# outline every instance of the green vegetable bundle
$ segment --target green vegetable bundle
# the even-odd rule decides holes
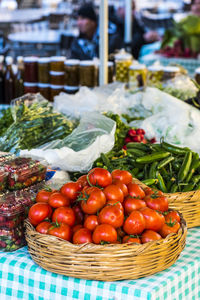
[[[6,109],[4,109],[1,111],[0,122],[0,136],[2,136],[6,131],[10,125],[14,122],[11,111],[10,107]]]
[[[3,151],[17,153],[21,149],[28,149],[37,148],[42,145],[56,139],[62,139],[71,133],[73,128],[73,123],[60,113],[54,111],[52,105],[50,105],[48,101],[36,101],[27,106],[24,101],[20,105],[15,105],[12,109],[15,122],[11,124],[9,128],[4,133],[0,138],[0,151]]]

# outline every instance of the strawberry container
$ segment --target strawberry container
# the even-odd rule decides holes
[[[5,162],[9,160],[14,158],[15,156],[16,155],[6,152],[1,152],[0,150],[0,165],[4,164]]]
[[[11,160],[5,162],[3,166],[4,166],[5,172],[8,173],[8,177],[7,186],[9,190],[17,190],[25,188],[34,184],[42,181],[45,179],[46,171],[46,166],[41,163],[41,162],[37,160],[33,160],[30,158],[22,157],[18,157]]]
[[[7,186],[8,174],[3,167],[0,167],[0,192],[6,191],[5,190]]]

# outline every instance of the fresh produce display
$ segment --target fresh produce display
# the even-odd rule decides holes
[[[200,20],[198,16],[193,15],[189,15],[189,16],[185,18],[178,23],[174,23],[174,27],[167,30],[166,29],[163,39],[160,52],[163,55],[169,57],[177,57],[192,58],[196,58],[200,52]]]
[[[56,139],[62,139],[71,133],[74,126],[72,122],[68,120],[65,116],[60,113],[54,111],[52,106],[49,102],[44,100],[32,102],[30,105],[26,105],[25,99],[21,104],[15,105],[12,109],[15,115],[15,120],[2,135],[0,139],[0,149],[1,151],[17,153],[21,149],[30,149],[39,147],[39,146]]]
[[[22,225],[23,224],[19,225],[15,228],[11,229],[1,228],[0,226],[0,249],[7,252],[16,250],[22,247],[26,244],[25,238],[23,233],[24,229]]]
[[[0,119],[0,136],[2,136],[10,125],[14,122],[14,120],[12,116],[11,108],[9,106],[9,108],[1,110]]]
[[[87,174],[82,176],[75,182],[69,182],[63,185],[59,191],[53,191],[48,194],[41,190],[36,197],[37,203],[30,208],[28,216],[30,222],[36,229],[38,233],[52,235],[71,242],[75,244],[92,243],[96,244],[121,243],[144,243],[157,240],[164,238],[169,234],[178,232],[180,225],[180,218],[178,212],[172,211],[168,211],[168,201],[163,192],[149,188],[143,189],[137,184],[133,183],[131,173],[125,170],[113,170],[112,173],[103,168],[94,168]]]
[[[8,171],[7,173],[3,167],[1,167],[0,170],[0,192],[4,191],[5,190],[7,186],[8,176]]]
[[[5,162],[3,166],[4,168],[5,173],[7,176],[7,186],[9,190],[13,190],[22,189],[34,184],[42,181],[45,179],[46,171],[46,166],[43,165],[40,161],[36,160],[32,160],[31,158],[22,157],[18,157],[11,160]]]

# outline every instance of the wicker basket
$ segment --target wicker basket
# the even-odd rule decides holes
[[[174,193],[170,193],[164,194],[167,196],[169,203],[169,208],[172,209],[176,210],[182,213],[184,219],[185,219],[188,228],[192,228],[195,227],[200,226],[200,190],[195,190],[197,191],[183,192]],[[147,186],[143,184],[143,183],[136,179],[134,179],[134,182],[138,184],[143,188],[147,187]]]
[[[35,231],[34,227],[30,224],[28,220],[25,221],[26,231],[26,238],[30,255],[35,262],[43,268],[49,271],[63,275],[86,279],[94,280],[111,281],[129,279],[135,279],[153,274],[161,271],[171,266],[177,259],[184,248],[186,239],[187,229],[184,219],[181,219],[181,226],[177,234],[171,234],[164,239],[157,241],[144,244],[121,244],[99,245],[91,244],[76,245],[53,236],[41,234]]]

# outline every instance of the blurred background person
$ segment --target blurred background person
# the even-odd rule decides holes
[[[73,40],[71,47],[71,51],[70,58],[76,58],[82,60],[90,60],[95,57],[99,57],[99,30],[98,17],[91,2],[80,7],[79,11],[78,9],[77,25],[80,33],[78,37]],[[114,52],[117,49],[121,49],[123,40],[120,34],[118,33],[116,24],[109,22],[108,29],[108,42],[109,54]]]
[[[138,59],[140,50],[143,45],[145,44],[152,43],[159,40],[160,38],[159,34],[155,31],[147,31],[147,30],[142,22],[138,16],[135,9],[135,1],[133,1],[132,4],[132,35],[131,52],[135,59]],[[125,6],[121,6],[116,9],[116,10],[112,7],[109,8],[109,17],[110,21],[117,25],[117,26],[122,38],[124,38],[124,34],[125,12]]]

